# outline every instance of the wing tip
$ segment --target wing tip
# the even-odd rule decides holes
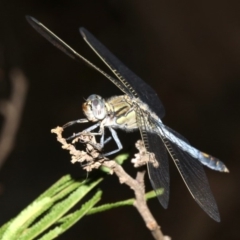
[[[25,15],[26,20],[32,25],[34,23],[39,24],[39,21],[33,17],[29,15]]]
[[[79,31],[81,35],[84,39],[88,39],[86,37],[85,31],[86,33],[86,29],[84,27],[81,27],[80,26]]]
[[[163,208],[166,209],[168,208],[168,202],[163,203],[163,201],[160,202]],[[159,201],[160,201],[160,200],[159,199]]]
[[[221,220],[219,212],[215,212],[214,214],[208,214],[212,219],[219,223],[220,221],[221,223]]]
[[[28,20],[33,18],[33,17],[29,15],[25,15],[25,18]]]
[[[155,189],[154,187],[154,190],[158,199],[158,200],[164,209],[167,209],[168,208],[169,200],[169,192],[167,192],[163,190],[163,192],[161,191],[158,190],[160,189]]]
[[[194,199],[206,214],[214,220],[214,221],[219,222],[221,221],[220,215],[218,209],[217,205],[214,199],[212,199],[211,204],[212,205],[208,205],[204,204],[200,201],[194,197],[193,197]]]

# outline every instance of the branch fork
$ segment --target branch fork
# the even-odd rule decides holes
[[[95,137],[90,134],[88,135],[84,132],[74,139],[71,143],[67,143],[66,139],[62,137],[63,127],[58,127],[50,131],[57,135],[57,140],[62,144],[62,148],[69,151],[71,156],[71,162],[73,163],[77,162],[86,163],[83,168],[88,172],[98,168],[102,166],[109,168],[111,174],[116,174],[121,184],[125,184],[129,186],[134,192],[135,196],[135,200],[134,205],[143,219],[147,227],[150,231],[154,239],[159,240],[171,240],[171,238],[167,236],[163,235],[159,226],[148,208],[147,203],[145,197],[145,186],[144,181],[145,171],[141,172],[137,172],[137,175],[135,179],[125,172],[121,165],[119,165],[116,161],[105,158],[101,158],[101,154],[98,147]],[[135,155],[135,159],[131,159],[135,167],[141,166],[145,164],[149,161],[149,153],[150,155],[150,161],[154,162],[154,154],[146,152],[142,141],[137,141],[136,146],[139,151],[140,152]],[[79,141],[86,145],[86,151],[77,150],[73,144]]]

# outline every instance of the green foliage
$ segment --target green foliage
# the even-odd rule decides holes
[[[134,198],[126,200],[122,201],[121,201],[114,203],[104,204],[100,206],[94,207],[88,211],[87,215],[89,215],[105,211],[115,208],[125,206],[132,206],[134,203],[135,199]],[[155,191],[151,191],[145,194],[146,201],[147,200],[157,197]],[[163,193],[163,189],[159,189],[159,191],[158,192],[162,194]]]
[[[32,239],[44,233],[40,239],[53,239],[64,232],[78,220],[82,217],[100,200],[102,192],[99,189],[97,192],[92,198],[82,205],[80,209],[66,216],[65,214],[74,206],[90,191],[103,180],[101,179],[87,184],[87,181],[81,182],[73,180],[69,175],[62,178],[45,192],[41,195],[15,218],[1,227],[0,230],[0,240],[16,240],[14,239],[22,240],[28,240]],[[53,229],[50,228],[54,225]]]
[[[68,175],[63,177],[48,189],[14,218],[5,224],[0,229],[0,240],[29,240],[38,238],[40,240],[49,240],[54,239],[67,230],[84,216],[97,213],[115,208],[134,204],[135,199],[130,199],[114,203],[104,204],[100,206],[94,207],[101,198],[102,192],[98,189],[91,198],[81,205],[79,209],[70,212],[71,209],[102,181],[102,179],[94,181],[87,180],[80,182],[73,179]],[[120,165],[128,158],[128,154],[122,154],[115,159]],[[148,192],[150,193],[145,194],[146,200],[156,197],[155,191]],[[162,194],[163,190],[159,189],[157,193]],[[109,172],[109,168],[105,170],[105,172]]]

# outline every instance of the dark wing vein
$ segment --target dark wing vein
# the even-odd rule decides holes
[[[177,168],[188,189],[195,200],[204,211],[212,218],[219,223],[220,218],[218,210],[217,205],[211,191],[207,178],[202,165],[199,161],[186,152],[180,149],[175,143],[171,142],[171,139],[168,140],[165,136],[160,135],[167,149]]]
[[[120,90],[126,94],[129,94],[129,90],[125,87],[121,81],[112,77],[102,70],[88,60],[78,53],[62,40],[52,32],[45,26],[40,22],[34,18],[29,16],[25,16],[27,20],[33,28],[51,43],[56,47],[73,59],[82,62],[82,61],[86,63],[86,64],[94,69],[100,73],[114,83]]]
[[[229,172],[228,168],[226,166],[223,162],[216,158],[210,155],[203,152],[199,151],[199,156],[198,161],[202,162],[200,163],[202,164],[213,170],[223,172]],[[190,145],[189,141],[184,137],[177,132],[170,128],[166,126],[163,127],[173,134],[186,143]]]
[[[159,201],[165,209],[168,207],[169,197],[169,184],[170,180],[169,175],[169,165],[168,160],[167,151],[160,137],[156,133],[158,132],[152,132],[156,130],[154,125],[152,123],[150,117],[148,120],[148,116],[144,115],[140,110],[137,113],[137,119],[144,144],[147,151],[155,154],[155,156],[158,166],[154,166],[150,161],[147,165],[148,167],[148,172],[149,176],[152,186],[155,191]],[[164,190],[163,194],[160,194],[160,190],[163,188]]]
[[[81,27],[80,32],[86,42],[99,57],[110,69],[120,81],[124,84],[126,88],[130,90],[131,93],[129,95],[140,99],[149,106],[151,110],[155,112],[160,119],[164,116],[165,112],[163,105],[154,90],[140,78],[134,73],[129,69],[118,59],[101,43],[89,32],[85,29]]]

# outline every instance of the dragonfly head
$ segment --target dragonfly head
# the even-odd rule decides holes
[[[85,103],[83,103],[83,107],[82,105],[83,111],[88,120],[94,122],[101,120],[105,118],[107,113],[105,106],[105,100],[101,97],[98,95],[93,94],[88,97]]]

